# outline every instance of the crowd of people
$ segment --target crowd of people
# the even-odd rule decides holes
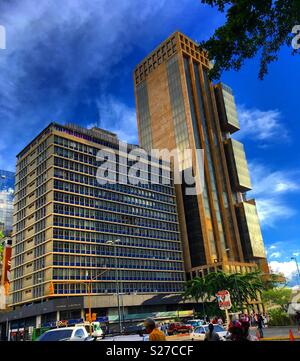
[[[268,314],[254,313],[249,314],[240,314],[239,316],[233,315],[230,322],[227,326],[228,333],[226,337],[227,341],[256,341],[264,337],[263,328],[268,326],[269,318]],[[168,323],[163,322],[156,324],[154,320],[149,318],[144,323],[146,331],[149,335],[149,341],[165,341],[168,334]],[[205,341],[221,341],[218,333],[214,331],[214,326],[217,325],[224,326],[225,320],[220,316],[216,316],[212,318],[205,316],[202,323],[208,325],[208,329],[205,336]],[[256,336],[249,334],[250,327],[257,327],[257,331]]]

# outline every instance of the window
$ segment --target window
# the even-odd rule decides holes
[[[80,338],[84,338],[85,336],[85,334],[83,330],[82,329],[78,329],[78,331],[77,329],[74,335],[76,337]]]

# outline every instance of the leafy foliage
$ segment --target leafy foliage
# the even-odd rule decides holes
[[[291,48],[291,43],[293,36],[291,33],[294,26],[300,24],[300,0],[295,0],[201,0],[202,3],[217,7],[220,12],[226,12],[226,20],[225,24],[217,29],[212,37],[207,41],[201,43],[200,46],[204,48],[208,51],[210,57],[215,63],[209,74],[212,79],[219,79],[223,71],[231,69],[239,70],[243,64],[245,59],[253,58],[259,51],[261,56],[260,63],[259,78],[262,79],[267,73],[269,64],[277,59],[279,49],[285,44]],[[291,50],[292,54],[299,54],[299,50]]]
[[[233,308],[233,310],[241,309],[243,304],[248,304],[250,300],[257,300],[259,292],[260,292],[265,288],[259,272],[229,274],[221,271],[210,273],[204,277],[196,277],[186,283],[186,288],[184,292],[184,299],[194,298],[197,303],[201,300],[201,302],[206,302],[213,299],[218,291],[226,289],[230,292]]]
[[[289,288],[283,287],[285,288],[276,288],[265,290],[262,293],[262,298],[263,302],[269,305],[270,307],[274,306],[278,306],[282,309],[281,310],[286,312],[288,308],[288,304],[289,304],[291,298],[292,290]]]
[[[291,325],[291,320],[287,313],[281,309],[279,308],[275,309],[273,309],[268,312],[270,317],[269,326],[287,326]]]

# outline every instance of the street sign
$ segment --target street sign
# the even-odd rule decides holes
[[[230,294],[227,290],[221,290],[223,291],[219,291],[216,295],[220,310],[226,310],[231,309],[232,305],[231,301]]]

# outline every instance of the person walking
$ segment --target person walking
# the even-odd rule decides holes
[[[263,338],[264,337],[263,332],[264,321],[262,315],[259,313],[257,316],[257,327],[259,332],[260,338]]]
[[[146,333],[149,334],[149,341],[166,341],[166,337],[164,333],[156,327],[155,321],[153,319],[149,318],[147,318],[144,322],[145,330],[146,328]]]
[[[205,335],[204,341],[220,341],[220,337],[219,336],[214,330],[214,326],[211,322],[208,326],[208,330]]]
[[[298,332],[300,335],[300,312],[296,312],[295,319],[296,317],[296,321],[298,325]]]

